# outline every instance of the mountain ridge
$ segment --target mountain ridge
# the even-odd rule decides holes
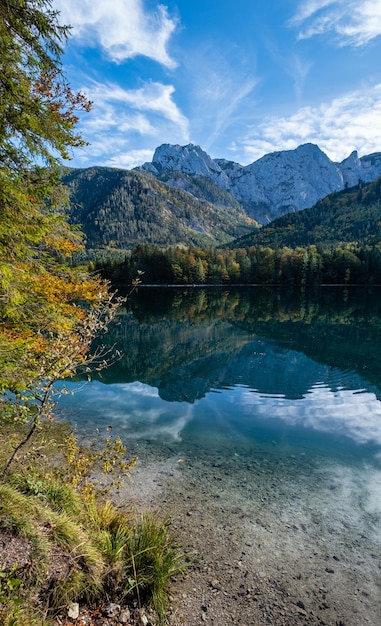
[[[85,169],[67,169],[61,181],[68,187],[70,198],[70,221],[81,224],[86,237],[87,249],[122,251],[146,243],[161,246],[188,246],[214,247],[234,244],[235,240],[246,235],[239,243],[262,240],[261,236],[252,238],[250,234],[261,225],[265,227],[285,215],[299,215],[334,193],[340,193],[353,188],[352,182],[372,181],[381,175],[381,152],[359,158],[356,150],[339,164],[332,162],[315,144],[305,144],[293,150],[270,153],[246,167],[225,159],[213,159],[197,145],[175,146],[163,144],[156,149],[152,162],[131,170],[95,166]],[[359,216],[345,208],[346,216],[339,218],[358,224],[362,217],[373,226],[374,234],[378,234],[378,206],[366,215],[363,207]],[[324,228],[340,229],[347,242],[351,229],[344,230],[333,222]],[[293,230],[303,227],[301,221],[292,226]],[[360,223],[359,234],[364,230]]]
[[[286,213],[295,212],[308,208],[332,192],[356,185],[359,181],[371,182],[381,175],[381,152],[359,157],[358,152],[354,151],[340,163],[333,162],[316,144],[306,143],[294,149],[269,153],[251,164],[243,167],[238,163],[224,159],[212,159],[200,146],[189,144],[185,146],[164,144],[156,148],[152,161],[134,169],[143,172],[149,172],[161,181],[165,177],[168,184],[193,193],[189,178],[192,180],[206,178],[229,194],[239,202],[249,216],[261,224],[265,224]],[[176,177],[171,178],[170,173],[176,173]]]

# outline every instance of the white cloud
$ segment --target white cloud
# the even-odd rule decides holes
[[[348,156],[355,148],[362,155],[369,154],[380,150],[381,140],[381,83],[367,90],[359,90],[315,107],[311,106],[301,108],[288,117],[267,116],[261,123],[248,129],[245,135],[239,139],[233,147],[233,151],[244,153],[246,163],[252,162],[267,153],[278,150],[293,149],[301,144],[310,142],[315,143],[333,160],[340,161]]]
[[[301,3],[295,15],[289,24],[299,27],[299,38],[303,39],[334,32],[338,45],[343,46],[347,45],[362,46],[381,34],[381,0],[312,0]]]
[[[115,108],[122,107],[122,111],[126,111],[128,107],[140,111],[146,111],[160,116],[168,120],[177,127],[179,135],[186,139],[189,131],[187,118],[183,115],[173,100],[172,97],[176,89],[171,85],[166,85],[156,82],[148,82],[138,89],[124,89],[120,86],[114,83],[93,83],[89,88],[83,89],[95,103],[95,112],[105,110],[109,119],[113,110],[114,114],[112,118],[114,123],[120,124],[120,119],[119,114],[115,116]],[[104,123],[104,115],[98,113],[97,116],[101,124]],[[147,123],[146,119],[141,116],[135,120],[140,120],[140,127],[143,121]],[[145,132],[154,128],[150,124],[150,128],[146,127]]]
[[[129,169],[151,159],[155,148],[164,141],[185,143],[189,141],[189,124],[187,119],[181,112],[173,100],[174,86],[151,82],[145,83],[138,89],[124,89],[117,84],[92,82],[82,89],[94,103],[92,111],[81,120],[81,133],[90,144],[90,148],[75,153],[76,161],[82,166],[86,166],[89,162]]]
[[[296,13],[291,22],[299,23],[309,18],[323,9],[327,6],[337,4],[337,0],[308,0],[301,3],[297,9]]]
[[[94,114],[89,116],[83,124],[86,129],[86,133],[107,131],[132,132],[138,133],[142,135],[155,134],[155,129],[146,116],[141,113],[127,113],[120,111],[117,112],[115,107],[111,103],[103,102],[94,104],[93,110]]]
[[[146,149],[136,149],[123,153],[123,151],[116,155],[108,159],[105,163],[106,166],[119,168],[126,169],[132,169],[143,164],[144,162],[148,162],[152,161],[154,150]]]
[[[159,4],[156,12],[145,11],[143,0],[115,0],[110,4],[102,0],[54,0],[54,8],[61,12],[61,22],[72,26],[72,36],[78,39],[85,40],[88,45],[99,43],[113,61],[118,62],[140,55],[150,58],[169,68],[174,68],[176,64],[167,51],[169,41],[177,26],[177,21],[169,16],[165,6]]]

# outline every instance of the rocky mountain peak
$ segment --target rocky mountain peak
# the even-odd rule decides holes
[[[158,172],[167,171],[177,171],[194,176],[203,176],[212,180],[225,188],[228,186],[229,182],[228,178],[224,173],[218,163],[211,158],[200,146],[192,144],[184,146],[177,145],[163,144],[156,149],[153,157],[152,164]]]
[[[168,183],[194,193],[194,188],[189,181],[189,177],[208,179],[231,194],[244,208],[249,216],[262,223],[266,222],[290,211],[298,211],[313,206],[318,200],[335,191],[339,191],[347,186],[355,186],[359,181],[370,182],[381,175],[381,152],[359,158],[355,150],[341,163],[334,163],[316,144],[306,143],[293,150],[278,151],[265,155],[251,164],[246,166],[224,159],[212,159],[200,146],[189,144],[185,146],[166,144],[159,146],[155,151],[152,163],[146,163],[139,169],[149,171],[158,177],[166,173]],[[168,174],[172,171],[178,174],[172,180],[168,181]],[[180,180],[179,173],[186,175],[187,179]]]

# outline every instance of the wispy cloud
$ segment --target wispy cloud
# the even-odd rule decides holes
[[[316,143],[332,160],[341,161],[353,150],[357,149],[361,155],[379,151],[381,143],[381,83],[367,90],[359,90],[315,107],[311,106],[301,108],[292,115],[285,117],[268,116],[260,124],[248,128],[247,133],[243,136],[232,146],[232,150],[245,155],[245,162],[249,163],[269,152],[287,149],[294,149],[300,144],[309,142]]]
[[[170,142],[187,142],[189,138],[189,126],[187,118],[183,115],[173,100],[174,87],[156,82],[147,82],[137,89],[124,89],[118,84],[93,82],[82,89],[94,103],[93,111],[81,122],[81,131],[86,140],[91,144],[91,159],[104,165],[130,168],[150,159],[156,146],[164,140]],[[76,159],[84,165],[89,157],[88,150],[76,154]],[[139,135],[139,148],[137,149],[133,141]]]
[[[245,59],[238,47],[223,51],[217,46],[206,42],[192,55],[192,59],[183,59],[190,85],[190,89],[193,129],[202,140],[203,149],[210,150],[214,143],[228,128],[233,126],[236,121],[237,116],[241,117],[247,105],[249,97],[259,82],[255,68],[255,58]]]
[[[176,89],[171,85],[166,85],[156,82],[146,82],[141,88],[135,89],[125,89],[114,83],[93,83],[90,87],[84,90],[96,104],[97,107],[109,107],[118,105],[123,107],[124,111],[128,106],[136,110],[154,113],[168,120],[177,126],[179,134],[185,137],[188,137],[188,121],[174,102],[172,97]],[[100,119],[103,124],[103,115]],[[120,120],[116,118],[119,124]]]
[[[229,98],[226,89],[226,82],[224,81],[224,87],[223,92],[225,92],[224,97],[220,91],[222,97],[218,97],[219,90],[215,88],[214,95],[214,99],[216,103],[216,106],[212,108],[214,120],[211,126],[211,130],[208,135],[205,141],[205,148],[208,149],[212,146],[217,137],[232,123],[234,115],[242,102],[252,91],[256,85],[256,81],[249,78],[246,82],[232,89]],[[210,106],[210,98],[209,102],[208,106]]]
[[[298,99],[302,96],[305,80],[309,73],[312,67],[312,63],[304,60],[298,55],[295,53],[285,57],[283,61],[283,68],[286,73],[292,78],[294,84],[295,94]]]
[[[302,97],[305,82],[314,63],[284,46],[281,46],[277,40],[273,37],[266,37],[265,47],[268,52],[269,56],[273,59],[277,66],[291,78],[293,82],[295,95],[298,99]]]
[[[100,44],[104,50],[113,61],[118,62],[141,55],[154,60],[168,68],[174,68],[176,63],[169,54],[167,48],[171,37],[177,26],[177,20],[169,16],[167,8],[159,4],[156,13],[145,10],[143,0],[113,0],[112,6],[103,0],[54,0],[53,7],[61,12],[61,21],[72,26],[72,36],[85,42],[91,46],[91,40],[94,45]]]
[[[366,44],[381,34],[381,0],[310,0],[300,4],[290,24],[299,28],[299,39],[306,39],[314,36],[334,33],[338,45],[343,46],[350,45],[358,47]]]
[[[329,6],[337,4],[341,0],[306,0],[308,1],[301,2],[297,8],[295,15],[292,21],[296,23],[300,23],[306,20],[312,16],[317,14],[323,9]]]

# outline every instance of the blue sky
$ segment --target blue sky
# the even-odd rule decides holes
[[[162,143],[199,145],[211,156],[229,159],[245,165],[272,151],[290,149],[307,142],[316,143],[333,160],[340,161],[356,149],[360,156],[381,150],[381,0],[162,0],[112,0],[53,0],[53,6],[61,12],[61,22],[72,25],[71,37],[63,58],[64,70],[73,88],[84,92],[94,103],[93,110],[80,121],[80,130],[90,145],[75,152],[71,165],[81,167],[98,164],[130,169],[152,159],[154,149]]]

